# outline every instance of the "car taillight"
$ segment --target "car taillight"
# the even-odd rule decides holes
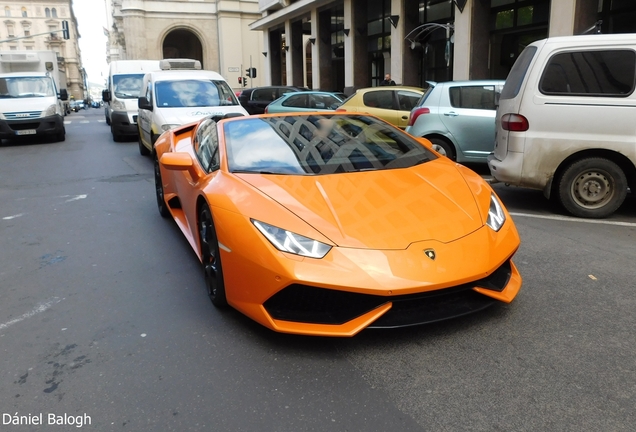
[[[515,114],[504,114],[501,118],[501,124],[503,129],[509,131],[516,131],[521,132],[529,130],[529,123],[527,119],[523,115]]]
[[[268,107],[265,107],[264,112],[264,114],[268,114]]]
[[[413,125],[418,117],[423,114],[428,114],[430,113],[430,109],[426,108],[417,108],[411,112],[408,123],[408,126],[413,126]]]
[[[346,112],[347,110],[343,108],[339,108],[334,111],[338,112]]]

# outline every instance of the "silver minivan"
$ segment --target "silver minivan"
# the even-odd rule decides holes
[[[505,81],[501,80],[473,80],[469,81],[430,82],[426,92],[411,111],[408,124],[405,131],[414,136],[427,138],[433,144],[433,148],[440,153],[458,162],[486,162],[489,154],[493,151],[495,135],[495,120],[496,106]]]
[[[545,197],[556,199],[570,214],[580,217],[601,218],[609,216],[622,205],[629,187],[636,192],[636,34],[614,34],[547,38],[528,45],[517,59],[508,77],[500,98],[496,121],[497,132],[494,153],[488,158],[489,168],[495,180],[513,185],[543,190]]]

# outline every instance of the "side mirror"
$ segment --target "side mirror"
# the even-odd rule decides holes
[[[138,98],[138,108],[152,111],[153,110],[153,106],[152,105],[145,96]]]
[[[67,89],[61,89],[59,94],[59,98],[63,101],[69,100],[68,99],[68,94]]]
[[[166,152],[161,157],[159,162],[161,166],[168,170],[183,171],[188,171],[193,180],[195,181],[201,177],[201,176],[197,170],[190,154],[182,152]]]
[[[102,93],[102,100],[105,102],[110,102],[111,100],[111,95],[109,90],[103,90]]]

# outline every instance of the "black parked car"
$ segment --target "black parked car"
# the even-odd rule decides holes
[[[239,95],[239,100],[242,106],[247,110],[249,114],[263,114],[265,109],[270,102],[277,99],[284,94],[290,92],[304,91],[308,90],[307,88],[290,86],[265,86],[267,87],[262,87],[243,89]]]

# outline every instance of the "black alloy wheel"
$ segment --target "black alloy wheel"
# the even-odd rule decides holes
[[[209,297],[212,303],[217,307],[221,308],[227,306],[227,303],[220,257],[219,245],[210,209],[207,204],[203,204],[199,211],[198,226],[201,248],[201,255],[203,267],[205,275],[205,282]]]
[[[154,160],[155,185],[157,204],[160,215],[165,218],[168,218],[170,215],[167,205],[165,201],[163,185],[161,173],[158,159],[156,156]]]

